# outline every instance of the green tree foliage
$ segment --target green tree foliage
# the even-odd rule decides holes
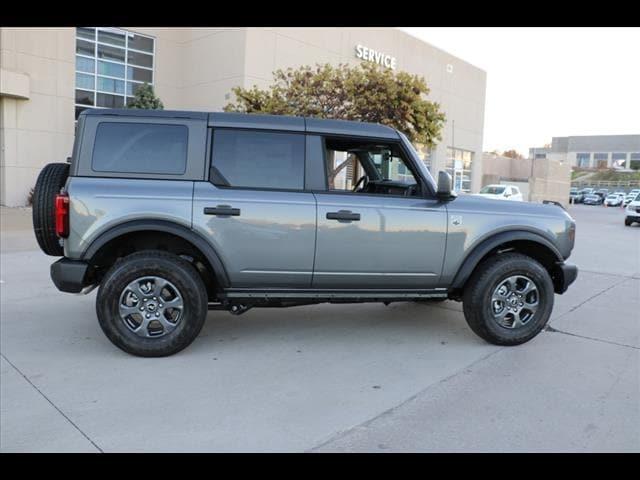
[[[441,133],[446,117],[440,110],[439,104],[426,100],[429,89],[424,78],[404,72],[398,72],[369,63],[363,63],[356,66],[341,64],[336,67],[329,65],[304,66],[297,69],[277,70],[274,74],[274,83],[266,89],[237,87],[232,90],[237,99],[224,107],[224,111],[305,116],[320,118],[354,120],[384,124],[402,131],[411,141],[433,147],[441,138]]]
[[[133,99],[127,104],[127,108],[148,109],[157,109],[161,110],[165,107],[162,102],[155,94],[153,87],[145,82],[137,90]]]

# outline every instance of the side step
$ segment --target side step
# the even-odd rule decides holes
[[[438,298],[447,298],[448,293],[446,288],[423,289],[336,289],[331,290],[321,289],[241,289],[232,288],[224,290],[219,296],[220,299],[235,300],[274,300],[289,299],[302,300],[355,302],[372,301],[405,301],[413,299]]]

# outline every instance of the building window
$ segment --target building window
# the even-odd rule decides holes
[[[612,166],[615,167],[619,168],[623,168],[627,165],[626,164],[627,153],[612,153]]]
[[[634,170],[640,170],[640,152],[635,152],[630,154],[630,168]]]
[[[471,173],[473,156],[473,152],[465,150],[448,147],[447,150],[447,155],[446,170],[451,174],[453,181],[453,187],[455,191],[469,192],[471,189]]]
[[[594,153],[594,163],[597,169],[603,169],[608,167],[608,154],[606,153]]]
[[[78,27],[76,31],[76,92],[75,113],[76,119],[81,111],[88,107],[97,108],[123,108],[133,97],[138,88],[144,83],[153,84],[154,51],[155,43],[153,38],[124,30],[113,28]]]
[[[577,166],[581,168],[589,168],[590,166],[590,157],[591,157],[590,153],[577,153],[576,157],[577,159]]]

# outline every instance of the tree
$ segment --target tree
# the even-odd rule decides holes
[[[134,98],[127,104],[127,108],[148,109],[158,109],[162,110],[164,106],[162,102],[155,94],[153,87],[145,82],[136,91]]]
[[[506,157],[516,159],[523,159],[524,157],[519,153],[515,150],[511,149],[513,150],[508,150],[503,153],[503,156]]]
[[[446,117],[440,110],[440,104],[425,100],[429,90],[424,78],[404,72],[398,72],[369,63],[363,63],[356,66],[341,64],[336,67],[329,65],[304,66],[297,69],[278,70],[273,73],[273,84],[266,89],[259,89],[256,85],[249,89],[238,87],[232,89],[237,99],[225,106],[224,111],[305,116],[323,118],[354,120],[384,124],[402,131],[411,141],[433,147],[441,138],[441,133]]]

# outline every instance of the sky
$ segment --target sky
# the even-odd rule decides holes
[[[626,134],[640,134],[640,28],[609,28],[457,27],[413,27],[402,30],[486,71],[487,75],[484,134],[484,151],[516,149],[526,157],[529,147],[551,143],[551,136]]]

